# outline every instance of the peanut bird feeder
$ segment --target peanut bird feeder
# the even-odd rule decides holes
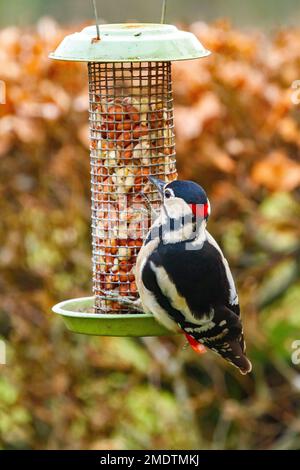
[[[149,228],[149,213],[145,208],[145,198],[154,207],[159,205],[160,197],[147,177],[151,174],[169,182],[177,178],[176,167],[171,68],[171,61],[201,58],[209,54],[193,34],[177,30],[175,26],[163,24],[106,24],[87,27],[80,32],[67,36],[50,56],[52,59],[68,61],[83,61],[88,63],[90,142],[92,234],[93,296],[64,301],[54,306],[53,311],[62,316],[68,329],[78,333],[111,336],[157,336],[171,334],[157,322],[152,315],[134,312],[126,304],[126,298],[138,298],[134,277],[134,268],[137,255]]]

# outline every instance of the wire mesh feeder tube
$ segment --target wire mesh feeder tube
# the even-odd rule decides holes
[[[170,62],[112,63],[101,63],[93,62],[88,64],[89,80],[90,149],[91,162],[92,226],[93,264],[93,290],[95,297],[95,313],[131,313],[128,309],[114,299],[111,293],[124,297],[138,298],[134,274],[136,258],[150,225],[150,217],[146,210],[143,192],[155,207],[161,199],[154,187],[149,183],[148,176],[153,175],[168,181],[174,180],[176,176],[172,87]]]

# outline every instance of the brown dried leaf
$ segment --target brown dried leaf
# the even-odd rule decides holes
[[[263,186],[272,191],[291,191],[300,185],[300,165],[286,156],[285,152],[279,151],[274,151],[268,155],[265,159],[256,163],[253,168],[251,174],[254,181],[256,183]]]

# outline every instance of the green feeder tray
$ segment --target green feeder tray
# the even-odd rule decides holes
[[[83,334],[99,336],[127,336],[131,337],[150,336],[162,336],[173,335],[175,332],[168,330],[158,323],[152,314],[105,314],[85,313],[92,310],[94,303],[94,297],[86,297],[63,301],[55,305],[52,310],[63,318],[65,324],[70,331]]]

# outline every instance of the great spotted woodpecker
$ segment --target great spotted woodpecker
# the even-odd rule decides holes
[[[207,220],[210,214],[210,204],[204,189],[192,181],[175,181],[168,183],[150,176],[150,181],[156,186],[162,197],[162,205],[159,215],[151,227],[143,246],[139,253],[136,266],[136,281],[144,312],[152,312],[156,319],[169,329],[175,331],[179,328],[186,336],[193,349],[201,353],[207,347],[237,367],[243,375],[251,372],[252,366],[245,354],[245,346],[238,297],[229,265],[217,243],[206,229]]]

